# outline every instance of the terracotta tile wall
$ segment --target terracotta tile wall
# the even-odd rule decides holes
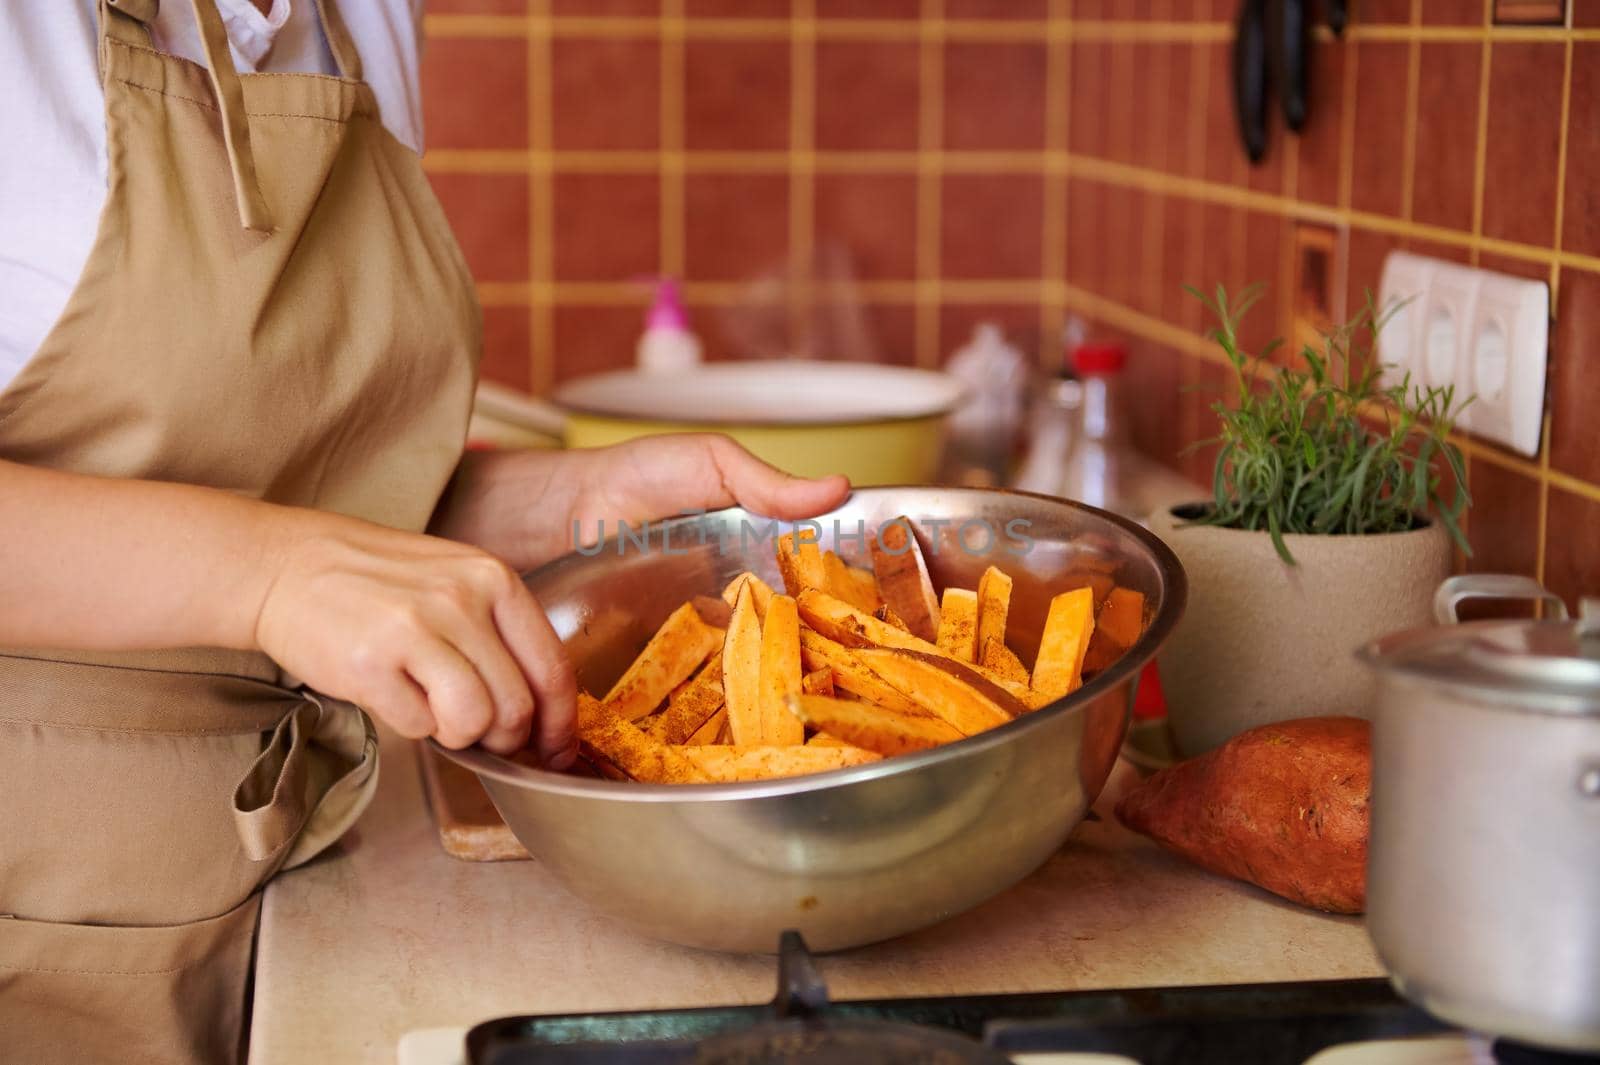
[[[1297,229],[1322,226],[1333,234],[1334,313],[1375,285],[1385,252],[1400,247],[1549,281],[1555,304],[1551,397],[1540,456],[1528,460],[1468,437],[1473,567],[1531,572],[1568,597],[1600,591],[1600,354],[1600,1],[1570,0],[1569,28],[1492,26],[1492,0],[1365,0],[1342,41],[1317,33],[1311,121],[1300,136],[1285,136],[1277,119],[1265,163],[1247,166],[1233,128],[1228,70],[1233,0],[436,0],[429,5],[424,81],[429,171],[478,279],[487,322],[486,375],[538,393],[571,376],[629,364],[640,320],[641,274],[680,275],[713,358],[763,342],[781,347],[839,311],[845,289],[827,282],[845,261],[855,282],[842,309],[861,315],[874,358],[936,366],[984,319],[995,319],[1049,364],[1069,315],[1133,344],[1137,441],[1151,453],[1202,474],[1208,456],[1179,450],[1208,432],[1207,389],[1224,379],[1218,357],[1200,337],[1201,310],[1179,287],[1268,281],[1273,302],[1253,319],[1253,339],[1290,330]],[[752,299],[770,304],[755,325],[729,312]],[[761,287],[751,280],[785,276],[807,283]]]

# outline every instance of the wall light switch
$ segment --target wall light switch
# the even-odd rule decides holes
[[[1396,251],[1386,259],[1380,286],[1380,307],[1399,306],[1379,336],[1379,357],[1385,365],[1384,383],[1393,384],[1409,371],[1414,385],[1453,386],[1458,407],[1470,397],[1458,420],[1459,427],[1533,457],[1539,451],[1548,351],[1549,293],[1547,284]]]

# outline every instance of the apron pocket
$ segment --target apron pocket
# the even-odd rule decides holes
[[[89,925],[0,918],[0,1045],[9,1059],[36,1065],[118,1063],[122,1065],[218,1065],[239,1061],[246,990],[260,899],[259,892],[231,911],[202,921],[168,926]]]

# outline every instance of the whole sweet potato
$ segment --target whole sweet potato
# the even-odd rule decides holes
[[[1292,901],[1329,912],[1363,913],[1371,783],[1370,724],[1352,717],[1321,717],[1286,721],[1251,729],[1213,751],[1158,772],[1126,793],[1115,809],[1122,823],[1213,872],[1248,881]]]

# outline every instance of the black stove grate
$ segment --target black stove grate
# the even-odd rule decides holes
[[[998,1063],[1017,1052],[1092,1052],[1121,1054],[1147,1065],[1300,1065],[1320,1050],[1340,1044],[1451,1032],[1452,1028],[1400,999],[1383,979],[831,1002],[799,935],[786,933],[779,956],[779,995],[768,1005],[637,1012],[509,1017],[479,1024],[467,1036],[470,1065],[797,1065],[824,1062],[895,1065],[901,1062]],[[1555,1055],[1497,1043],[1502,1062],[1594,1064],[1598,1059]]]

